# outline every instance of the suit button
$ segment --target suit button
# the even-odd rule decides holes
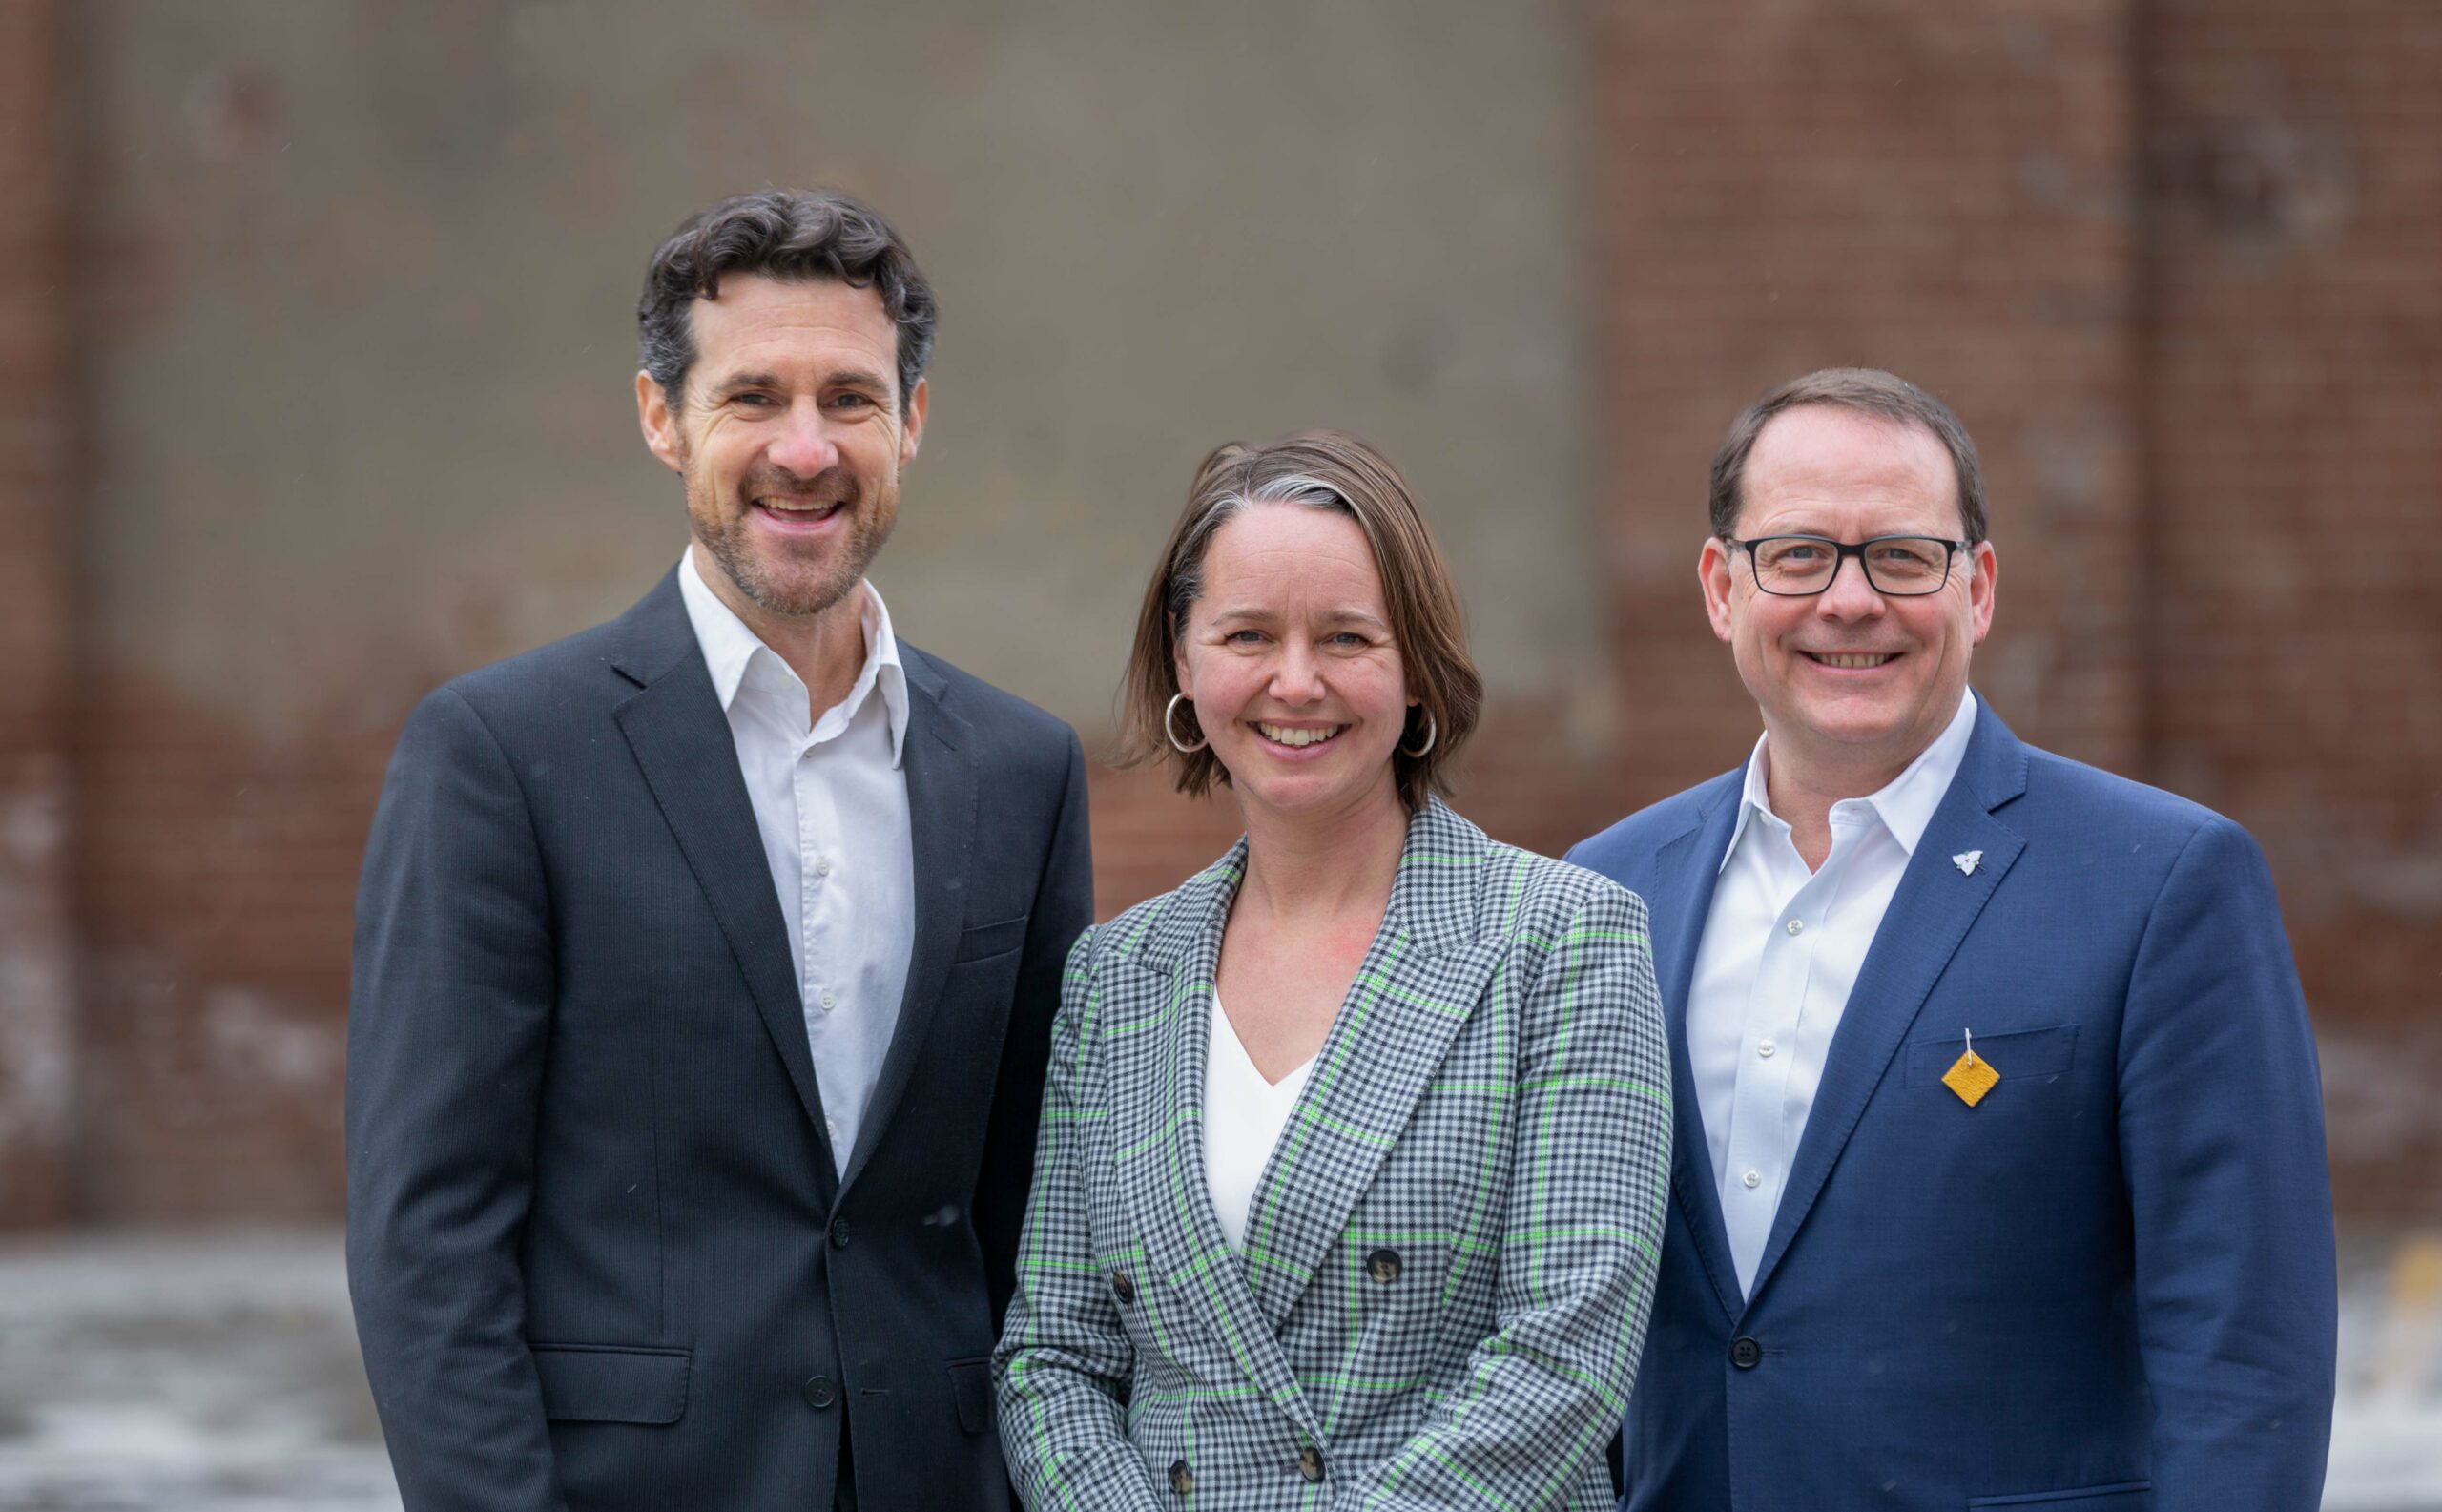
[[[1131,1305],[1135,1299],[1136,1290],[1131,1278],[1125,1271],[1112,1273],[1110,1283],[1115,1295],[1122,1305]]]
[[[1401,1259],[1397,1252],[1388,1248],[1380,1248],[1369,1253],[1364,1261],[1367,1274],[1376,1283],[1386,1286],[1397,1282],[1401,1273]]]
[[[829,1230],[829,1239],[832,1247],[836,1250],[843,1250],[849,1246],[851,1235],[851,1227],[847,1219],[841,1218],[833,1220]]]
[[[1174,1461],[1169,1468],[1169,1483],[1176,1494],[1182,1497],[1190,1496],[1193,1486],[1193,1480],[1188,1461],[1182,1459]]]
[[[1325,1469],[1323,1459],[1318,1449],[1311,1444],[1300,1450],[1296,1460],[1298,1472],[1308,1482],[1319,1482],[1324,1479]]]
[[[837,1395],[834,1385],[827,1377],[818,1376],[808,1379],[802,1390],[803,1398],[809,1406],[817,1410],[828,1409],[837,1401]]]
[[[1754,1368],[1760,1361],[1763,1353],[1759,1344],[1751,1337],[1743,1336],[1734,1340],[1729,1350],[1729,1359],[1734,1366],[1742,1370]]]

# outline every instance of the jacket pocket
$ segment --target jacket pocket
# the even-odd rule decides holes
[[[2031,1508],[2042,1512],[2148,1512],[2154,1505],[2151,1481],[2140,1481],[2056,1491],[1971,1498],[1966,1504],[1971,1512],[1985,1509]]]
[[[1974,1036],[1976,1055],[2000,1075],[2004,1086],[2011,1081],[2051,1077],[2067,1071],[2072,1065],[2079,1025],[2071,1025],[2038,1029]],[[1904,1083],[1910,1087],[1941,1086],[1941,1080],[1966,1048],[1964,1034],[1913,1042],[1908,1045]]]
[[[685,1350],[638,1347],[538,1344],[531,1347],[548,1419],[662,1425],[676,1422],[684,1412],[690,1383],[691,1353]]]
[[[1024,944],[1030,915],[1023,914],[1008,920],[971,926],[963,930],[953,956],[953,963],[984,959],[1015,949]]]
[[[992,1387],[989,1372],[989,1356],[949,1360],[945,1362],[960,1424],[967,1434],[980,1435],[991,1429],[991,1404]]]

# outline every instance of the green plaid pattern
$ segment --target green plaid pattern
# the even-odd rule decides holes
[[[1244,845],[1179,888],[1089,932],[1072,953],[1053,1051],[1016,1295],[996,1358],[1001,1431],[1017,1489],[1032,1509],[1610,1508],[1602,1451],[1621,1421],[1642,1346],[1666,1214],[1670,1144],[1669,1069],[1642,901],[1595,874],[1494,842],[1436,800],[1413,818],[1388,913],[1255,1192],[1243,1253],[1226,1247],[1205,1185],[1200,1098],[1220,933],[1244,866]],[[1367,1265],[1382,1250],[1397,1255],[1396,1276]]]

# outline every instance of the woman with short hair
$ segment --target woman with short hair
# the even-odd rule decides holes
[[[1372,446],[1343,434],[1306,431],[1257,448],[1227,445],[1205,460],[1146,597],[1125,690],[1134,754],[1169,758],[1182,792],[1231,791],[1247,833],[1218,863],[1088,933],[1072,952],[1054,1046],[1016,1292],[996,1358],[1001,1433],[1017,1489],[1033,1508],[1611,1507],[1603,1452],[1620,1423],[1640,1354],[1664,1223],[1669,1151],[1668,1069],[1642,902],[1604,878],[1490,840],[1436,796],[1478,717],[1481,684],[1464,651],[1455,587],[1400,476]]]

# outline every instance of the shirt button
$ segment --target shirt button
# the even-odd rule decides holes
[[[1804,928],[1803,921],[1795,918],[1789,920],[1786,926],[1787,933],[1793,937],[1802,933]]]
[[[833,868],[832,862],[827,859],[817,860],[816,870],[818,876],[826,877],[832,874]]]
[[[1323,1459],[1316,1447],[1309,1445],[1300,1450],[1296,1462],[1299,1475],[1309,1482],[1319,1482],[1324,1479],[1325,1469]]]
[[[1760,1186],[1762,1179],[1759,1170],[1749,1169],[1743,1175],[1741,1179],[1744,1186],[1751,1190]]]
[[[1173,1491],[1182,1498],[1190,1496],[1193,1488],[1193,1481],[1189,1462],[1182,1459],[1174,1461],[1169,1468],[1169,1479]]]
[[[826,1011],[834,1010],[837,1002],[836,995],[830,990],[826,989],[820,993],[818,1000],[820,1007]]]
[[[1776,1043],[1769,1038],[1758,1043],[1757,1051],[1760,1057],[1769,1058],[1776,1053]]]

